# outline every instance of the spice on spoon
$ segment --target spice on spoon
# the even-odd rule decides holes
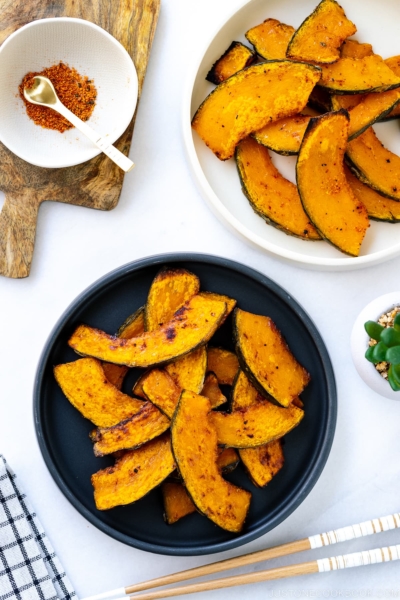
[[[70,67],[64,63],[61,62],[39,72],[30,72],[25,75],[19,87],[19,93],[25,105],[28,116],[38,125],[42,127],[59,131],[61,133],[73,127],[71,123],[62,116],[50,108],[33,104],[26,100],[23,93],[24,89],[32,88],[34,84],[33,77],[40,75],[45,76],[51,81],[60,100],[64,105],[83,121],[87,121],[94,110],[97,91],[93,81],[86,76],[81,76],[74,68]]]

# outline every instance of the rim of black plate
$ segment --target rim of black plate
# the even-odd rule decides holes
[[[76,297],[60,317],[49,335],[39,360],[34,383],[33,398],[33,408],[35,429],[38,442],[45,463],[58,487],[76,510],[92,524],[111,537],[130,546],[153,553],[180,556],[192,556],[210,554],[229,550],[250,542],[273,529],[288,517],[304,500],[311,491],[318,480],[325,466],[333,443],[337,414],[337,398],[335,377],[328,352],[320,334],[310,317],[297,301],[285,290],[262,273],[250,267],[223,257],[199,253],[176,252],[149,256],[126,264],[114,270],[97,280]],[[211,544],[201,544],[195,547],[174,547],[142,541],[115,529],[104,523],[81,503],[70,490],[52,457],[51,450],[48,446],[40,418],[41,391],[46,364],[52,351],[54,342],[62,329],[77,307],[88,301],[106,286],[120,277],[147,267],[174,262],[201,262],[220,266],[240,273],[261,283],[275,294],[292,309],[311,334],[316,347],[320,355],[326,377],[328,401],[327,406],[327,422],[319,454],[311,463],[304,475],[302,485],[287,497],[284,507],[275,511],[269,520],[247,533],[245,532],[233,539]]]

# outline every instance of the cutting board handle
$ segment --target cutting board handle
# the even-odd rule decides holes
[[[32,190],[29,190],[29,202],[27,197],[24,197],[24,192],[14,195],[10,193],[6,194],[5,201],[0,216],[0,274],[12,278],[23,278],[29,275],[33,255],[38,211],[40,203],[34,201]]]

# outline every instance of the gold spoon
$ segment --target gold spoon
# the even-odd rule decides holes
[[[75,127],[85,135],[105,154],[122,169],[126,172],[130,171],[134,167],[134,163],[127,157],[80,119],[63,104],[59,99],[52,83],[48,78],[41,76],[35,76],[33,88],[28,89],[24,89],[24,96],[31,103],[42,106],[46,106],[56,111],[64,117]]]

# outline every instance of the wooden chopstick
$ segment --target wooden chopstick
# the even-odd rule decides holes
[[[213,590],[236,586],[304,575],[348,568],[398,560],[400,560],[400,544],[376,549],[307,562],[248,574],[235,576],[177,587],[130,596],[128,600],[156,600],[188,594]]]
[[[267,549],[198,567],[161,577],[148,581],[119,588],[93,596],[88,597],[82,600],[109,600],[114,598],[119,600],[125,593],[125,600],[127,595],[157,587],[173,584],[190,579],[209,575],[226,570],[253,564],[267,560],[346,541],[386,531],[400,527],[400,512],[390,515],[313,536]],[[315,561],[311,563],[303,563],[303,565],[316,565]],[[250,575],[258,576],[260,573]],[[139,599],[146,596],[138,596]],[[237,577],[248,577],[246,575]],[[226,579],[235,579],[231,577]]]

